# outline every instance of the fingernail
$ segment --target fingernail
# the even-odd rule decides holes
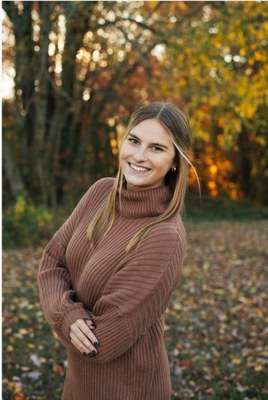
[[[85,356],[87,356],[87,353],[85,352],[81,353]]]
[[[95,329],[96,328],[96,324],[94,323],[92,323],[92,325]]]
[[[100,344],[98,343],[100,342],[94,342],[93,345],[97,348],[98,348]]]
[[[93,357],[95,357],[96,353],[97,352],[93,351],[87,354],[92,358]]]

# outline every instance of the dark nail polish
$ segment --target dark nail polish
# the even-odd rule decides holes
[[[97,353],[94,349],[92,352],[95,357]]]
[[[93,352],[89,352],[88,355],[88,356],[93,357],[94,357]]]
[[[95,329],[96,328],[96,324],[94,323],[92,323],[92,325]]]
[[[100,342],[94,342],[93,345],[97,348],[98,348],[100,344],[98,343]]]
[[[85,356],[87,356],[87,353],[85,352],[81,353]]]

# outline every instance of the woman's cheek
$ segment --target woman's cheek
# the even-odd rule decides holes
[[[129,149],[127,144],[124,143],[121,148],[120,155],[119,154],[119,159],[120,161],[125,160],[129,157],[130,153],[130,149]]]

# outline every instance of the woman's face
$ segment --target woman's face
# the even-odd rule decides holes
[[[127,189],[134,190],[143,190],[163,186],[165,177],[169,170],[177,164],[174,162],[175,156],[175,149],[172,141],[169,135],[163,126],[154,117],[143,121],[131,129],[129,133],[122,144],[119,159],[123,174],[127,183]]]

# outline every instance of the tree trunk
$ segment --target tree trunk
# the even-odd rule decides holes
[[[9,184],[10,190],[14,200],[20,195],[27,195],[27,192],[24,186],[22,178],[19,170],[15,161],[10,147],[8,143],[3,136],[2,144],[3,146],[3,151],[2,149],[3,155],[3,171],[6,177]]]
[[[252,163],[250,157],[250,143],[248,135],[248,133],[245,127],[242,127],[242,129],[238,137],[238,141],[240,153],[240,175],[239,179],[240,183],[240,187],[245,196],[245,197],[249,197],[251,190],[251,175]]]
[[[47,186],[48,172],[48,167],[45,163],[44,153],[47,153],[45,135],[46,135],[47,115],[48,87],[48,80],[46,76],[48,64],[47,60],[49,43],[50,19],[50,15],[53,6],[49,1],[48,4],[40,2],[39,4],[40,10],[39,8],[41,22],[40,31],[40,39],[39,44],[40,48],[39,59],[39,68],[37,76],[38,91],[35,95],[36,112],[34,134],[34,160],[41,192],[41,197],[43,204],[48,205],[48,190]]]

